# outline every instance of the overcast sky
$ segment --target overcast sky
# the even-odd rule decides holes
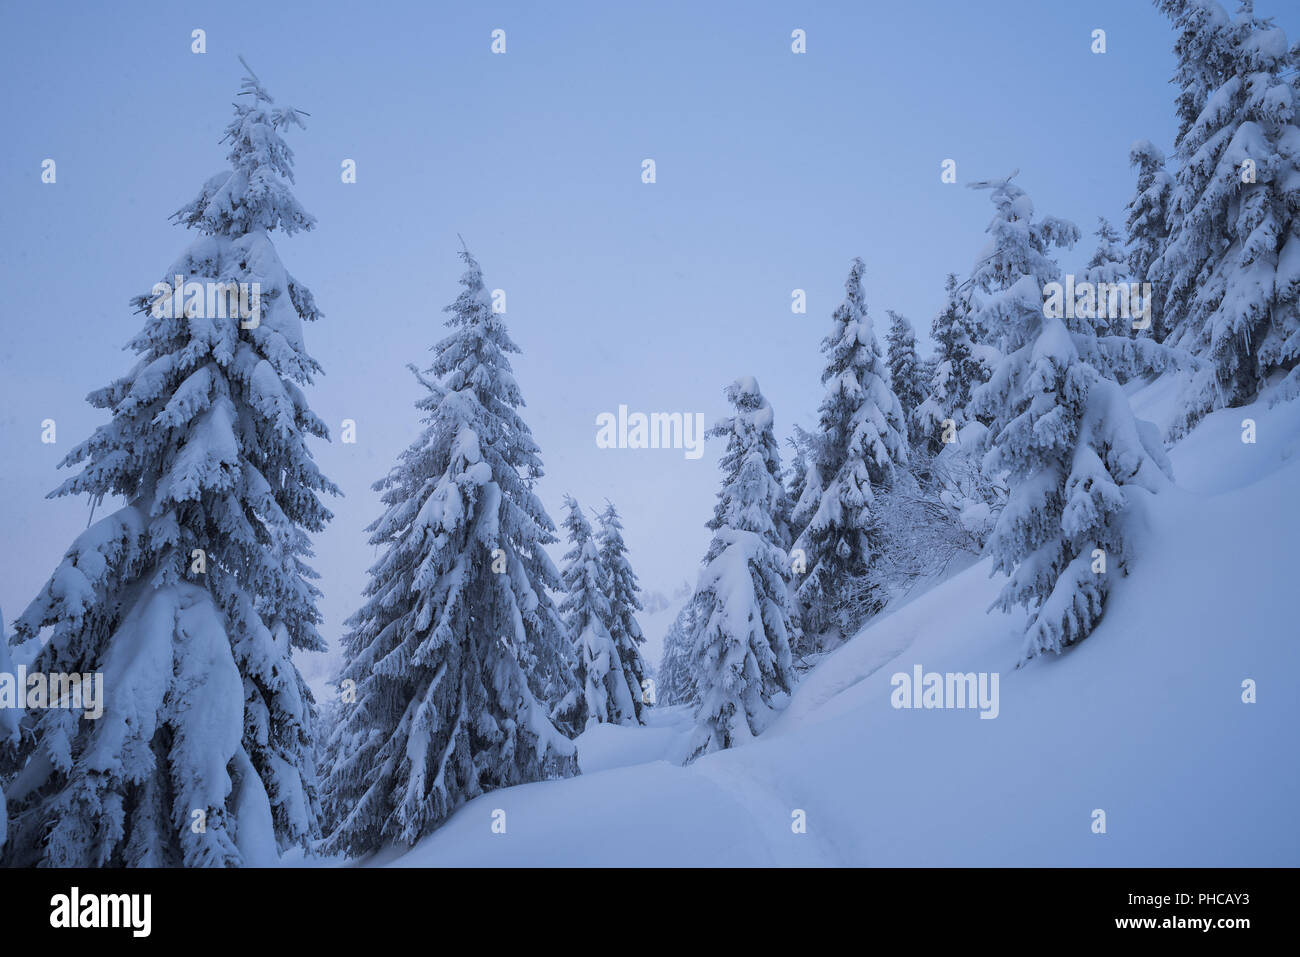
[[[853,256],[865,258],[867,298],[882,337],[889,307],[909,316],[925,339],[948,272],[968,273],[991,212],[987,194],[940,182],[942,160],[956,160],[959,185],[1017,169],[1038,210],[1076,220],[1086,238],[1062,265],[1083,267],[1099,213],[1119,224],[1134,182],[1126,151],[1137,137],[1173,146],[1172,29],[1148,4],[1136,0],[854,3],[467,4],[394,3],[285,5],[225,0],[218,4],[9,5],[0,37],[0,68],[9,119],[0,149],[0,271],[5,297],[0,424],[0,604],[12,623],[88,519],[86,501],[42,497],[65,477],[55,463],[105,418],[83,398],[130,368],[122,347],[140,323],[127,301],[149,290],[192,238],[167,218],[225,165],[222,137],[246,57],[278,102],[308,110],[307,129],[287,132],[297,160],[297,194],[320,228],[276,243],[286,267],[313,290],[326,318],[306,328],[308,348],[326,369],[308,395],[336,438],[315,448],[324,470],[346,493],[317,546],[327,640],[336,641],[375,557],[361,530],[379,510],[371,485],[415,434],[417,385],[403,367],[426,361],[459,278],[458,232],[481,262],[489,288],[505,289],[511,333],[524,351],[514,364],[548,471],[538,490],[557,523],[566,491],[591,506],[611,497],[623,512],[632,559],[644,586],[665,591],[696,574],[717,485],[717,448],[694,460],[679,450],[599,450],[594,420],[602,411],[703,412],[708,423],[727,411],[721,389],[739,375],[755,375],[775,408],[778,435],[813,422],[821,391],[819,347]],[[1259,0],[1295,38],[1299,14],[1280,0]],[[357,421],[357,444],[337,442],[342,419]],[[791,314],[791,290],[807,290],[808,314]],[[57,420],[57,444],[40,444],[40,422]],[[57,161],[57,184],[40,183],[43,159]],[[807,31],[807,54],[791,53],[793,29]],[[506,54],[490,52],[492,30],[506,30]],[[193,29],[206,30],[206,54],[191,53]],[[357,183],[341,183],[343,160],[356,160]],[[1096,28],[1106,30],[1107,53],[1090,52]],[[657,183],[640,181],[645,158],[656,161]],[[305,665],[317,684],[324,664]]]

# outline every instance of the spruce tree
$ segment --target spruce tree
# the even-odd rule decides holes
[[[1129,272],[1133,281],[1153,284],[1150,298],[1151,320],[1150,329],[1136,334],[1149,336],[1157,342],[1163,342],[1168,334],[1164,316],[1164,301],[1151,270],[1152,265],[1162,253],[1168,240],[1167,218],[1174,178],[1165,170],[1165,155],[1148,140],[1139,140],[1129,149],[1130,164],[1138,170],[1135,194],[1126,206],[1128,213],[1126,221]]]
[[[1060,276],[1049,248],[1072,244],[1078,232],[1071,224],[1051,219],[1035,220],[1030,198],[1008,179],[976,185],[990,190],[996,212],[989,229],[995,248],[975,269],[975,281],[989,294],[983,306],[990,327],[999,329],[1005,355],[988,382],[976,391],[972,406],[991,420],[992,445],[984,461],[985,472],[1009,474],[1010,496],[987,543],[996,570],[1010,576],[994,606],[1004,611],[1021,604],[1031,612],[1024,639],[1022,661],[1047,651],[1058,652],[1087,636],[1101,617],[1114,578],[1127,570],[1145,494],[1165,487],[1168,466],[1154,428],[1136,422],[1122,389],[1088,361],[1099,353],[1098,338],[1087,331],[1067,329],[1064,320],[1044,316],[1042,287]]]
[[[2,773],[11,755],[18,745],[22,712],[18,707],[0,707],[0,853],[2,853],[7,840],[7,808],[4,793],[5,778]],[[0,613],[0,676],[13,676],[16,682],[16,675],[9,649],[9,640],[4,623],[4,616]]]
[[[694,602],[694,629],[691,639],[691,672],[700,699],[690,751],[692,759],[708,751],[729,748],[761,732],[771,718],[778,694],[791,692],[795,683],[790,646],[792,628],[788,606],[787,556],[780,520],[785,494],[780,478],[779,450],[773,433],[773,411],[753,378],[745,376],[727,388],[726,393],[736,412],[716,425],[708,434],[728,440],[721,462],[723,478],[713,518],[707,525],[715,533],[706,554]]]
[[[935,361],[925,400],[918,406],[913,416],[916,429],[929,454],[937,455],[948,441],[955,441],[956,431],[969,421],[967,411],[973,389],[987,380],[987,370],[977,356],[995,354],[995,350],[977,343],[969,298],[959,286],[956,275],[948,274],[945,284],[945,304],[932,321],[931,333],[936,345]]]
[[[1231,74],[1232,25],[1228,14],[1217,0],[1153,0],[1154,5],[1170,19],[1177,33],[1174,48],[1177,66],[1171,82],[1180,89],[1175,101],[1178,124],[1175,142],[1181,141],[1198,119],[1210,95]]]
[[[873,487],[892,484],[895,467],[908,463],[907,434],[902,408],[887,381],[888,374],[868,314],[862,287],[863,261],[855,258],[847,280],[845,301],[835,310],[831,334],[821,344],[827,360],[822,379],[826,392],[819,409],[816,468],[818,474],[816,506],[794,546],[794,554],[807,568],[797,590],[801,621],[804,632],[821,633],[834,621],[839,600],[850,579],[865,577],[876,549],[872,515]]]
[[[571,547],[564,557],[562,580],[564,594],[559,606],[575,648],[578,681],[582,691],[582,715],[586,729],[600,723],[634,724],[638,721],[636,705],[640,692],[639,681],[635,688],[629,686],[615,642],[610,633],[611,608],[608,596],[610,588],[609,576],[601,561],[597,540],[577,501],[567,495],[565,499],[566,514],[563,522]]]
[[[250,70],[225,135],[231,169],[212,177],[174,218],[198,234],[149,295],[133,301],[147,319],[130,345],[139,358],[128,374],[88,397],[112,417],[60,463],[83,468],[51,494],[119,499],[121,504],[82,533],[15,626],[19,641],[53,629],[32,667],[46,673],[102,673],[106,698],[103,716],[92,723],[65,709],[26,714],[16,774],[9,787],[8,864],[61,866],[228,866],[275,863],[278,851],[309,844],[318,834],[318,798],[312,746],[314,702],[292,659],[293,649],[322,650],[309,539],[331,516],[317,496],[337,491],[314,464],[306,438],[328,436],[301,390],[320,369],[303,347],[302,323],[321,317],[309,290],[286,271],[270,238],[275,229],[289,235],[315,225],[291,192],[293,155],[280,133],[301,123],[299,110],[278,107]],[[247,309],[229,315],[224,290],[248,290]]]
[[[784,482],[787,492],[787,502],[791,504],[792,511],[807,486],[809,463],[807,451],[809,437],[807,431],[795,424],[793,434],[785,440],[791,451],[791,460],[784,477]],[[797,535],[797,530],[792,523],[791,528],[792,537]]]
[[[787,492],[786,502],[790,511],[789,532],[791,540],[797,539],[814,513],[821,489],[815,466],[816,454],[816,437],[796,424],[793,428],[793,434],[786,440],[792,451],[791,463],[786,472],[785,481]]]
[[[787,438],[793,454],[785,478],[789,539],[792,543],[798,540],[816,513],[823,487],[816,466],[818,438],[796,424],[793,428],[793,435]],[[806,554],[792,546],[790,553],[791,563],[790,599],[789,603],[794,629],[791,639],[792,653],[802,654],[809,650],[805,645],[814,637],[803,625],[797,594],[798,583],[807,570]]]
[[[1075,321],[1080,323],[1078,331],[1087,331],[1097,335],[1131,336],[1134,332],[1131,317],[1120,315],[1112,317],[1105,315],[1109,307],[1108,298],[1101,287],[1128,283],[1128,270],[1126,254],[1120,243],[1120,237],[1108,220],[1098,216],[1098,225],[1095,232],[1098,244],[1087,264],[1083,279],[1097,289],[1097,304],[1093,317],[1079,317]]]
[[[1063,320],[1070,332],[1092,337],[1095,341],[1080,340],[1079,346],[1086,360],[1105,376],[1122,383],[1133,377],[1160,373],[1172,365],[1192,369],[1197,361],[1184,350],[1158,343],[1146,330],[1134,329],[1134,322],[1141,318],[1133,310],[1138,304],[1129,297],[1129,267],[1117,233],[1104,218],[1099,218],[1098,245],[1083,276],[1083,295],[1076,294],[1074,315]]]
[[[695,634],[697,604],[692,595],[677,614],[665,637],[662,658],[657,674],[656,698],[659,703],[666,706],[687,704],[696,705],[699,699],[692,671],[691,653],[692,647],[691,643]]]
[[[647,669],[639,647],[646,641],[635,615],[644,608],[639,597],[639,583],[628,558],[621,520],[613,503],[607,501],[605,509],[599,514],[599,549],[601,565],[606,575],[609,609],[608,630],[617,652],[623,679],[631,690],[636,720],[642,721],[643,697]]]
[[[559,576],[542,547],[555,541],[555,527],[532,488],[542,472],[539,450],[518,410],[524,403],[507,356],[520,351],[507,332],[503,315],[494,313],[478,262],[463,249],[462,291],[446,311],[451,332],[434,346],[432,365],[417,377],[428,392],[417,403],[425,426],[387,476],[375,484],[386,509],[366,530],[382,554],[370,570],[364,606],[349,619],[344,644],[346,663],[336,680],[346,705],[331,742],[330,801],[342,811],[326,849],[358,855],[397,841],[408,845],[437,828],[457,808],[482,792],[577,773],[573,744],[554,726],[537,688],[567,667],[566,632],[547,590],[560,588]]]
[[[1128,269],[1125,252],[1120,244],[1119,235],[1104,217],[1099,217],[1096,231],[1097,245],[1085,268],[1082,279],[1093,292],[1090,312],[1086,295],[1083,309],[1079,310],[1077,303],[1074,317],[1065,319],[1069,331],[1094,336],[1132,337],[1136,331],[1133,327],[1133,317],[1128,309],[1119,308],[1130,301],[1128,295]],[[1099,366],[1099,371],[1121,383],[1127,381],[1132,371],[1122,362],[1118,364],[1104,363]]]
[[[890,327],[886,336],[887,344],[886,354],[891,387],[900,404],[910,443],[916,443],[920,437],[914,414],[924,399],[923,368],[917,354],[915,334],[911,323],[903,316],[892,310],[886,310],[890,320]]]
[[[1180,163],[1171,200],[1169,242],[1152,270],[1168,287],[1164,310],[1178,319],[1168,341],[1209,362],[1184,390],[1181,418],[1171,427],[1174,434],[1182,433],[1210,410],[1252,402],[1272,375],[1291,373],[1300,354],[1300,224],[1296,219],[1295,183],[1300,180],[1300,152],[1293,147],[1300,139],[1293,74],[1298,58],[1280,29],[1253,14],[1253,4],[1246,0],[1234,19],[1210,32],[1210,60],[1219,75],[1206,78],[1196,65],[1196,90],[1204,83],[1209,92],[1193,122],[1184,124],[1175,147]],[[1175,16],[1176,25],[1192,15],[1189,5]],[[1187,51],[1180,50],[1180,72],[1193,68],[1182,60]]]

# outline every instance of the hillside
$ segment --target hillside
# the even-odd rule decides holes
[[[1300,537],[1300,513],[1290,505],[1300,474],[1300,404],[1261,404],[1213,414],[1171,452],[1178,488],[1152,502],[1150,528],[1132,573],[1117,589],[1095,634],[1059,658],[1016,669],[1019,619],[985,611],[999,588],[985,559],[873,622],[806,677],[777,723],[755,743],[680,767],[674,763],[691,716],[680,708],[660,710],[646,729],[601,727],[579,739],[583,776],[494,792],[468,804],[441,829],[406,853],[380,854],[370,862],[407,866],[486,865],[1297,865],[1297,829],[1276,830],[1300,803],[1300,776],[1294,742],[1300,704],[1278,686],[1300,671],[1292,583],[1282,580]],[[900,710],[891,706],[891,676],[920,664],[925,671],[998,673],[998,717],[983,721],[975,710]],[[1163,388],[1158,384],[1133,396],[1135,407],[1157,419]],[[1258,443],[1241,442],[1241,419],[1256,419]],[[1242,703],[1242,681],[1258,682],[1258,704]],[[1106,834],[1092,833],[1093,809],[1106,811]],[[506,811],[506,834],[491,830],[493,810]],[[806,813],[807,834],[792,833],[794,810]]]

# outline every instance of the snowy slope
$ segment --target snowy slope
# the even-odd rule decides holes
[[[686,769],[672,763],[691,722],[684,709],[660,709],[647,729],[599,728],[578,740],[584,775],[495,792],[468,804],[441,829],[405,854],[380,857],[400,866],[479,865],[1300,865],[1300,774],[1294,730],[1300,726],[1300,698],[1282,685],[1300,673],[1292,582],[1283,580],[1300,540],[1300,510],[1293,502],[1300,471],[1300,402],[1269,410],[1262,404],[1212,415],[1171,454],[1179,488],[1153,503],[1151,527],[1132,574],[1116,587],[1104,620],[1092,636],[1059,659],[1039,659],[1016,671],[1020,618],[984,613],[999,587],[984,560],[872,624],[808,675],[775,726],[751,745],[704,757]],[[891,675],[921,664],[926,671],[999,672],[999,716],[985,721],[973,710],[895,710],[891,705]],[[1241,686],[1247,677],[1258,682],[1258,704],[1243,704]],[[1241,419],[1256,419],[1258,443],[1241,443]],[[1107,834],[1091,832],[1094,808],[1107,814]],[[806,811],[807,834],[791,832],[794,809]],[[493,810],[506,810],[506,834],[492,832]]]

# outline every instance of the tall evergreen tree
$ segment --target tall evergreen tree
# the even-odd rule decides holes
[[[697,728],[691,743],[691,757],[738,744],[763,730],[772,714],[777,694],[791,692],[795,682],[790,646],[792,627],[788,606],[787,555],[782,544],[784,533],[779,524],[784,499],[778,447],[773,432],[773,412],[754,378],[744,376],[725,390],[736,412],[710,430],[710,436],[725,437],[728,444],[721,461],[723,479],[710,528],[714,532],[694,600],[694,631],[691,641],[692,676],[700,699],[696,714]]]
[[[1193,378],[1183,396],[1183,413],[1171,431],[1181,433],[1212,409],[1252,402],[1271,375],[1293,371],[1300,349],[1300,224],[1296,218],[1295,184],[1300,181],[1300,158],[1296,87],[1292,78],[1298,55],[1271,21],[1254,16],[1251,0],[1245,0],[1233,21],[1210,32],[1212,60],[1220,74],[1194,120],[1182,128],[1176,147],[1180,163],[1170,207],[1170,238],[1152,271],[1168,285],[1164,311],[1179,318],[1168,340],[1211,363]],[[1194,10],[1218,7],[1210,0],[1183,5],[1175,24]],[[1180,50],[1180,73],[1188,67]]]
[[[797,590],[804,631],[820,634],[831,624],[843,589],[850,578],[865,577],[876,547],[871,511],[874,500],[873,486],[892,484],[895,467],[908,462],[907,433],[902,407],[887,382],[888,373],[868,314],[862,287],[863,261],[854,259],[846,284],[846,299],[834,312],[832,330],[821,346],[828,360],[821,379],[827,390],[819,409],[816,468],[820,490],[814,510],[794,547],[794,555],[802,556],[807,570]]]
[[[1177,34],[1174,46],[1177,66],[1171,82],[1180,89],[1175,101],[1178,124],[1175,142],[1181,141],[1198,119],[1210,95],[1231,73],[1232,26],[1230,18],[1217,0],[1153,0],[1154,5],[1171,20]]]
[[[1006,611],[1018,603],[1031,611],[1024,641],[1023,660],[1048,651],[1058,652],[1088,635],[1102,615],[1113,577],[1124,573],[1132,556],[1134,528],[1146,493],[1160,490],[1166,482],[1168,466],[1154,428],[1136,422],[1121,388],[1092,365],[1104,341],[1087,331],[1069,331],[1063,320],[1044,316],[1042,287],[1060,274],[1049,247],[1068,245],[1077,239],[1077,229],[1061,220],[1036,219],[1028,196],[1008,179],[975,185],[990,190],[996,212],[989,229],[995,249],[976,266],[974,280],[989,294],[983,306],[989,327],[999,329],[1005,356],[988,383],[977,390],[972,405],[992,421],[992,445],[985,459],[986,472],[1008,472],[1012,491],[987,544],[996,569],[1010,576],[994,606]]]
[[[956,276],[949,273],[945,283],[945,304],[932,321],[931,334],[936,344],[935,360],[925,399],[917,408],[913,416],[913,421],[930,454],[938,454],[943,448],[946,437],[953,438],[959,428],[967,422],[967,412],[972,390],[987,379],[987,371],[979,356],[995,354],[995,350],[977,343],[969,298],[960,288]]]
[[[900,403],[910,444],[915,443],[921,438],[914,417],[915,410],[921,405],[924,397],[923,368],[917,354],[915,333],[911,324],[905,317],[892,310],[887,310],[890,320],[890,327],[886,336],[887,344],[886,356],[891,388]]]
[[[1150,301],[1151,325],[1149,330],[1138,333],[1149,336],[1158,342],[1163,342],[1168,334],[1163,307],[1164,297],[1156,286],[1151,267],[1163,251],[1168,240],[1167,218],[1174,178],[1165,170],[1165,155],[1148,140],[1138,140],[1129,150],[1130,165],[1138,169],[1135,194],[1126,206],[1128,213],[1126,221],[1129,271],[1133,281],[1153,284]]]
[[[566,632],[547,590],[560,588],[559,576],[542,547],[555,541],[555,527],[532,488],[542,471],[538,448],[518,410],[524,404],[507,355],[520,352],[492,307],[478,262],[465,250],[459,255],[466,265],[458,298],[447,308],[450,333],[435,345],[433,363],[419,379],[428,392],[417,403],[425,428],[376,488],[387,508],[366,530],[382,554],[370,570],[364,606],[349,619],[344,643],[346,662],[337,680],[341,692],[353,694],[331,741],[330,801],[344,811],[325,847],[356,855],[395,841],[410,845],[439,826],[456,808],[481,793],[521,783],[574,774],[577,770],[573,744],[556,729],[537,690],[546,676],[567,667]]]
[[[278,107],[250,70],[225,137],[231,169],[211,178],[175,218],[199,234],[150,294],[134,301],[149,317],[130,345],[140,358],[128,374],[88,397],[112,418],[61,462],[84,467],[51,495],[88,494],[94,503],[119,495],[123,504],[79,535],[52,576],[15,625],[19,641],[53,628],[33,668],[46,673],[102,673],[106,699],[101,719],[83,722],[69,709],[27,713],[9,798],[9,864],[59,866],[221,866],[274,863],[278,849],[307,845],[318,835],[318,798],[312,747],[314,702],[291,657],[293,649],[322,650],[308,536],[331,518],[317,495],[337,491],[313,463],[306,436],[327,437],[327,428],[310,410],[302,389],[320,369],[303,347],[302,322],[319,318],[311,293],[286,271],[270,238],[276,228],[288,235],[315,226],[291,192],[292,155],[280,132],[301,122],[298,110]],[[230,282],[261,293],[245,316],[212,305]],[[163,294],[176,275],[186,285]]]
[[[607,578],[607,595],[609,606],[608,631],[617,651],[623,679],[631,690],[636,720],[642,721],[643,697],[647,669],[639,647],[646,639],[634,614],[644,609],[639,597],[640,587],[627,555],[627,547],[622,534],[623,526],[614,503],[607,501],[606,507],[599,515],[599,545],[600,561]]]

